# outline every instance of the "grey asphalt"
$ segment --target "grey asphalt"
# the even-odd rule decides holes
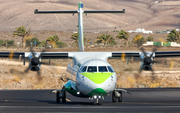
[[[46,95],[52,90],[0,90],[0,113],[26,113],[31,112],[36,113],[43,112],[47,113],[56,112],[101,112],[105,113],[108,112],[126,112],[124,113],[131,112],[143,112],[141,113],[147,112],[145,113],[152,112],[162,112],[162,113],[166,112],[170,113],[175,112],[180,112],[180,89],[178,88],[168,88],[164,89],[126,89],[132,94],[123,93],[123,102],[121,103],[112,103],[111,100],[111,95],[109,95],[105,97],[105,101],[103,101],[102,105],[93,105],[92,101],[86,98],[78,98],[71,95],[67,93],[67,99],[69,100],[66,104],[60,103],[56,103],[55,100],[55,94],[52,94],[48,96]]]

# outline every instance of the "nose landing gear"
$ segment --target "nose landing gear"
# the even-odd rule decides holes
[[[100,105],[102,104],[102,100],[104,100],[104,97],[100,95],[95,95],[92,97],[93,103],[95,105],[97,104]]]

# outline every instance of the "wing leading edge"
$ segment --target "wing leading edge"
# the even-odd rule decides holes
[[[125,57],[140,57],[140,54],[143,52],[44,52],[43,54],[42,52],[41,59],[72,59],[74,55],[79,54],[80,54],[83,59],[83,53],[86,57],[88,53],[91,56],[96,53],[100,53],[104,54],[107,53],[111,53],[109,54],[108,54],[107,58],[112,58],[110,59],[117,58],[121,58],[122,56]],[[28,58],[31,53],[29,52],[0,52],[0,58],[6,58],[19,59],[20,57],[22,58],[26,58],[26,57]],[[161,51],[159,52],[155,52],[155,53],[154,57],[157,58],[165,58],[176,57],[180,57],[180,51]],[[35,52],[36,54],[40,54],[40,52]]]

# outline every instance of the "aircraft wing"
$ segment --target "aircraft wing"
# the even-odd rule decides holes
[[[24,58],[25,54],[25,52],[0,52],[0,58],[7,58],[18,59],[21,58],[19,57]]]
[[[41,59],[63,59],[72,58],[68,56],[68,52],[45,52],[43,53],[39,52],[35,52],[35,54],[40,54],[38,55],[42,54],[41,57]],[[0,58],[6,58],[19,59],[21,56],[21,58],[25,58],[31,56],[31,53],[29,52],[0,52]]]
[[[108,58],[115,58],[128,57],[140,57],[141,52],[112,52],[112,56]]]
[[[164,51],[160,52],[155,52],[155,57],[158,58],[162,58],[175,57],[180,57],[180,51]]]
[[[143,52],[127,52],[123,51],[125,52],[45,52],[43,53],[39,52],[35,52],[35,54],[42,54],[41,57],[41,59],[69,59],[73,57],[71,54],[73,53],[73,55],[79,55],[77,54],[81,55],[82,58],[84,53],[85,57],[87,54],[91,56],[92,55],[98,53],[97,55],[109,53],[107,57],[110,58],[121,58],[122,56],[125,57],[140,57],[140,54]],[[31,52],[0,52],[0,58],[6,58],[19,59],[20,57],[22,58],[26,58],[26,57],[28,58],[31,54]],[[180,57],[180,51],[159,51],[154,53],[153,57],[157,58]]]
[[[180,57],[180,51],[157,51],[159,52],[154,52],[154,53],[153,57],[158,58],[167,58],[176,57]],[[112,56],[108,57],[110,58],[114,58],[129,57],[140,57],[140,54],[143,52],[112,52]]]

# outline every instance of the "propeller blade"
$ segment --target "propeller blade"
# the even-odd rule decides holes
[[[150,58],[151,58],[157,49],[158,48],[153,48],[153,51],[151,55],[150,54]]]
[[[145,52],[143,47],[140,48],[140,49],[143,53],[146,58],[147,56]]]
[[[29,71],[29,67],[23,72],[27,73]]]
[[[42,56],[45,51],[46,53],[46,50],[44,48],[41,52],[41,53],[38,58],[38,59],[42,57],[40,56]]]
[[[153,63],[162,64],[162,61],[154,61],[150,62]]]
[[[40,75],[41,77],[40,70],[37,71],[39,77]]]
[[[135,58],[132,60],[136,62],[139,61],[143,62],[145,60],[143,59],[137,58],[139,59]]]
[[[126,60],[125,59],[125,53],[122,53],[121,58],[122,61]]]
[[[35,55],[34,52],[31,46],[30,49],[31,54],[32,53],[34,59]]]
[[[139,73],[141,73],[142,69],[143,71],[145,66],[143,64],[142,68],[140,67]]]
[[[154,72],[151,66],[149,64],[148,68],[152,71],[152,75],[154,75]]]
[[[40,62],[37,64],[41,64],[48,65],[50,64],[45,62]]]

